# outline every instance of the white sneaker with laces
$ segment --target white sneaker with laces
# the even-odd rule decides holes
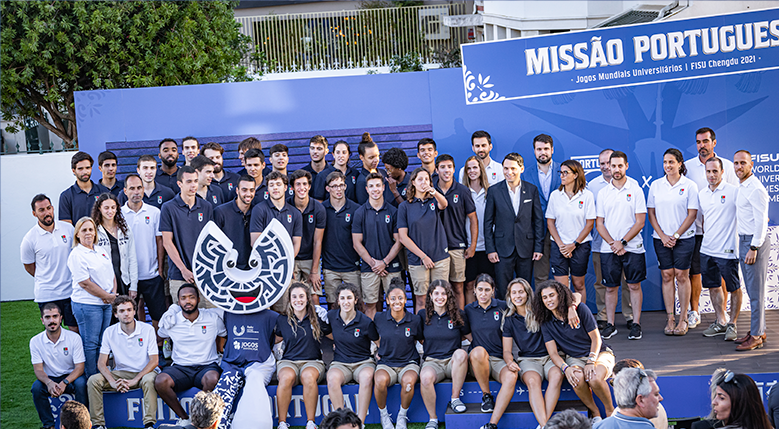
[[[396,426],[395,424],[395,429],[407,429],[407,427],[408,417],[404,416],[398,416],[397,419]]]
[[[697,327],[700,323],[701,320],[698,312],[696,311],[689,311],[688,314],[688,325],[689,329],[693,329]]]
[[[176,426],[179,426],[184,427],[191,424],[190,420],[189,419],[185,419],[179,418],[176,423]]]
[[[308,420],[306,424],[306,429],[318,429],[318,426],[313,422],[315,421]]]
[[[289,429],[290,427],[290,425],[286,422],[279,422],[277,429]]]
[[[395,429],[395,427],[392,421],[391,417],[388,412],[386,415],[382,415],[380,416],[380,420],[382,427],[382,429]]]

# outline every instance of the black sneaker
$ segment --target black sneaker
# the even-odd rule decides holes
[[[491,423],[486,423],[486,424],[481,426],[480,429],[496,429],[499,427],[495,424]]]
[[[608,321],[601,320],[597,320],[597,325],[598,329],[602,331],[603,330],[605,329],[608,323],[606,322]]]
[[[493,396],[489,393],[484,393],[482,398],[481,407],[481,412],[485,413],[489,413],[493,412],[494,408],[494,400]],[[493,425],[495,429],[498,426],[494,425]]]
[[[633,326],[633,321],[632,319],[628,319],[626,322],[626,326],[628,330],[631,330]]]
[[[637,340],[642,338],[642,331],[640,325],[637,323],[632,323],[632,324],[629,335],[628,334],[628,339],[633,340]]]
[[[609,339],[611,338],[618,333],[618,331],[614,325],[607,322],[607,326],[600,332],[601,334],[602,339]]]

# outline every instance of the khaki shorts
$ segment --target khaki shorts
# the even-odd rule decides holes
[[[449,281],[449,274],[450,258],[448,257],[440,261],[436,262],[433,269],[428,269],[423,265],[409,265],[408,269],[413,285],[414,295],[426,295],[429,285],[431,281],[439,279]]]
[[[518,364],[522,373],[529,371],[535,372],[541,376],[542,380],[545,379],[549,380],[549,371],[556,367],[549,356],[542,357],[520,357],[518,360]]]
[[[293,275],[293,281],[296,281],[304,283],[310,286],[314,292],[318,295],[322,295],[324,291],[320,290],[318,294],[313,285],[309,282],[308,277],[311,273],[311,271],[313,264],[313,260],[295,260]],[[318,265],[316,274],[319,278],[321,275],[321,267],[322,266]]]
[[[331,362],[329,370],[337,369],[341,371],[344,377],[344,384],[358,380],[359,373],[366,368],[370,368],[375,369],[376,365],[373,359],[368,359],[366,360],[354,363],[346,363],[335,361]]]
[[[276,363],[277,369],[277,374],[283,368],[290,368],[295,372],[296,378],[293,385],[300,384],[300,375],[303,370],[307,368],[313,368],[320,372],[316,382],[319,383],[324,379],[325,373],[325,366],[322,360],[305,360],[299,361],[281,360]]]
[[[388,289],[393,278],[399,278],[401,277],[399,272],[392,273],[388,273],[387,276],[382,277],[372,272],[360,272],[362,296],[363,300],[366,304],[378,303],[379,287],[381,285],[385,293]]]
[[[449,282],[465,282],[466,278],[465,274],[466,264],[465,253],[465,249],[452,249],[448,251],[450,256],[449,275]]]
[[[324,268],[324,288],[328,303],[333,303],[337,302],[336,289],[343,283],[351,283],[359,287],[360,285],[360,271],[340,272],[332,271]]]
[[[174,280],[170,279],[169,282],[171,297],[174,304],[178,304],[178,291],[186,282],[182,280]],[[218,308],[213,304],[207,299],[203,297],[203,296],[198,289],[198,294],[200,299],[198,306],[200,308]]]
[[[411,371],[415,372],[418,377],[420,370],[420,366],[414,363],[410,363],[402,367],[391,367],[386,365],[380,364],[376,366],[376,371],[383,370],[389,374],[390,378],[390,385],[396,384],[402,377],[406,372]]]
[[[422,370],[428,367],[432,368],[436,374],[436,379],[435,383],[439,383],[445,379],[452,377],[452,369],[453,365],[452,358],[442,359],[426,358],[422,365]]]
[[[505,362],[502,358],[492,356],[489,356],[490,374],[493,379],[500,382],[500,371],[508,365]],[[473,376],[473,368],[472,366],[468,369]]]
[[[615,364],[615,358],[613,353],[611,349],[607,348],[606,350],[598,354],[595,364],[604,366],[607,370],[607,378],[610,376],[612,371]],[[565,359],[566,364],[570,366],[578,366],[583,369],[584,369],[586,363],[587,357],[574,357],[566,354]]]

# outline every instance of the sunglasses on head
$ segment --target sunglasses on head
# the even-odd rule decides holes
[[[724,379],[723,377],[722,383],[726,383],[733,382],[734,384],[738,384],[737,380],[735,378],[735,373],[729,370],[725,373]]]

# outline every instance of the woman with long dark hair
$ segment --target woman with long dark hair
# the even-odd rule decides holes
[[[119,295],[129,295],[133,300],[137,297],[138,273],[137,257],[133,235],[124,218],[117,197],[110,193],[102,193],[93,206],[91,215],[97,227],[97,244],[110,251],[110,255],[117,283],[117,291]]]
[[[464,312],[459,309],[451,286],[448,281],[439,279],[431,282],[427,295],[425,309],[418,310],[418,315],[422,318],[425,341],[423,347],[425,357],[420,373],[420,384],[422,397],[429,416],[429,421],[424,429],[437,429],[439,421],[436,411],[436,395],[435,384],[449,377],[452,381],[451,396],[448,406],[456,413],[465,412],[466,408],[459,396],[468,370],[468,354],[461,348],[462,338],[470,332],[464,320]]]
[[[466,160],[462,182],[470,190],[476,209],[479,231],[477,239],[476,250],[474,256],[466,260],[466,277],[464,293],[466,304],[469,304],[475,300],[473,293],[476,278],[480,274],[485,273],[494,277],[494,264],[488,260],[485,246],[484,233],[484,217],[486,205],[486,198],[489,186],[489,183],[485,169],[478,156],[473,155]],[[470,220],[466,218],[466,230],[470,243]]]
[[[278,317],[275,330],[276,340],[284,342],[283,358],[276,363],[278,381],[277,398],[279,429],[288,429],[289,425],[285,422],[291,399],[291,389],[298,383],[303,385],[303,399],[307,420],[306,429],[316,429],[314,421],[317,408],[318,390],[318,383],[323,380],[326,372],[321,353],[321,339],[331,333],[330,325],[317,315],[311,290],[307,283],[293,282],[286,294],[287,305],[283,314]]]
[[[716,370],[712,377],[711,385],[712,389],[712,418],[720,422],[727,429],[771,429],[772,427],[764,408],[760,392],[754,380],[745,374],[735,373],[723,368]],[[715,423],[715,427],[720,426]]]
[[[549,280],[537,285],[534,303],[534,312],[540,324],[547,351],[552,361],[563,373],[579,398],[589,410],[594,420],[601,420],[600,412],[592,397],[594,391],[604,405],[607,416],[611,415],[614,409],[610,390],[607,382],[614,365],[613,351],[602,343],[595,319],[590,310],[585,305],[575,306],[575,299],[569,288],[554,280]],[[569,323],[568,313],[571,307],[575,307],[580,323],[573,326]]]
[[[667,335],[685,335],[689,328],[695,328],[700,321],[695,311],[688,316],[688,308],[691,296],[691,284],[689,275],[695,244],[695,221],[698,209],[698,188],[695,182],[686,177],[686,168],[681,151],[672,147],[664,152],[663,161],[664,177],[656,180],[651,184],[647,199],[647,216],[653,228],[654,247],[662,275],[662,293],[667,315],[667,323],[663,333]],[[680,318],[675,323],[675,282],[677,286],[680,305]]]

